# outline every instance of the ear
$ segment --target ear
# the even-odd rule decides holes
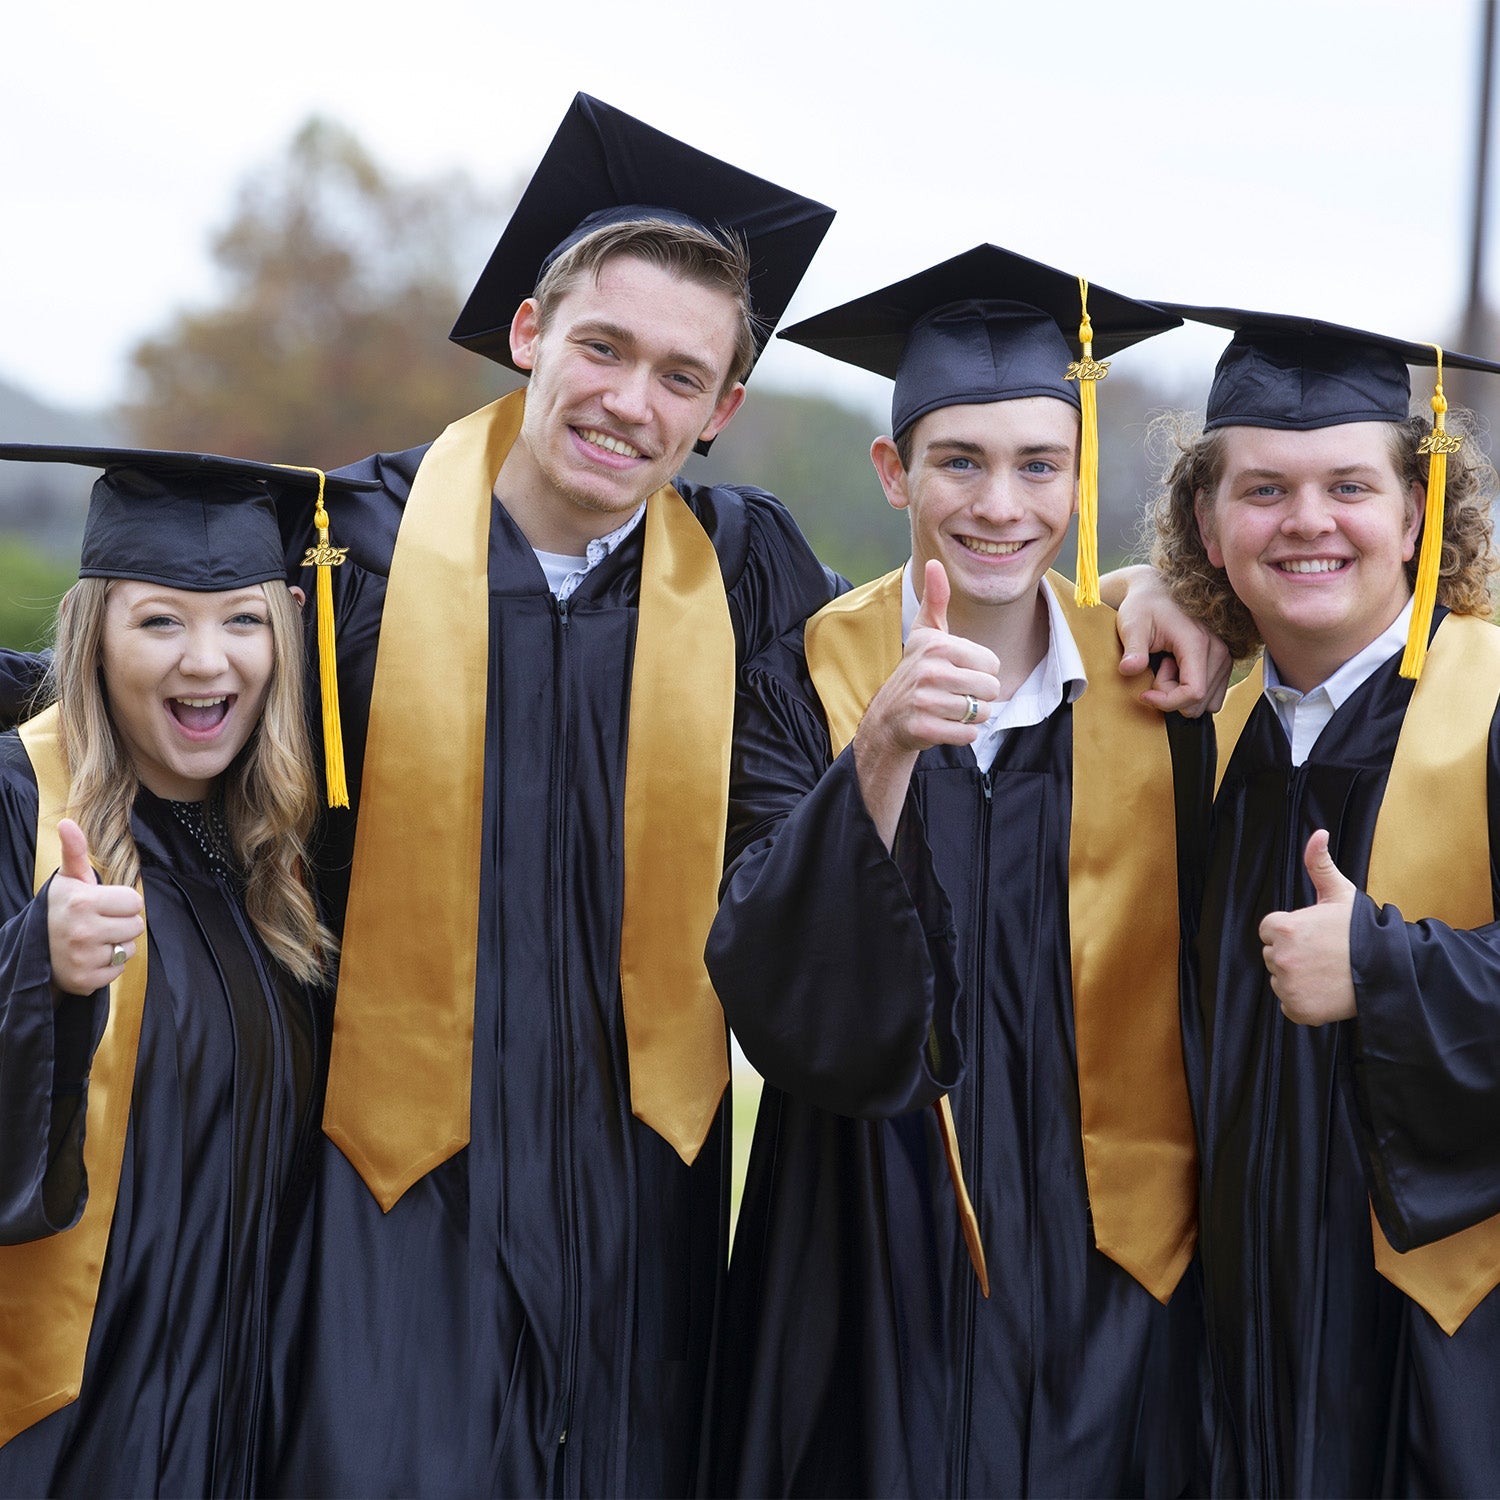
[[[288,585],[288,592],[295,602],[300,611],[305,605],[306,601],[306,595],[304,590],[300,586],[294,585]]]
[[[513,317],[509,340],[512,357],[517,366],[524,370],[533,370],[535,361],[534,349],[541,332],[538,304],[534,298],[527,298],[520,306]]]
[[[708,442],[717,436],[728,424],[742,404],[745,396],[745,388],[742,382],[736,382],[717,400],[712,418],[700,434],[699,441]]]
[[[1214,512],[1212,506],[1207,502],[1205,491],[1200,489],[1194,495],[1194,512],[1197,528],[1207,556],[1212,566],[1222,570],[1224,565],[1222,550],[1218,543]]]
[[[900,511],[908,508],[910,501],[908,478],[895,443],[888,435],[875,438],[870,451],[871,459],[890,505]]]
[[[1406,501],[1407,507],[1407,515],[1403,538],[1402,560],[1409,561],[1414,555],[1424,519],[1426,502],[1426,487],[1418,483],[1413,483],[1408,490]]]

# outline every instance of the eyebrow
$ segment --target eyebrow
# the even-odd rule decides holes
[[[1249,480],[1286,480],[1287,471],[1269,468],[1249,468],[1235,471],[1230,476],[1234,481],[1243,482]],[[1324,471],[1329,477],[1340,478],[1358,476],[1373,476],[1379,473],[1378,465],[1358,463],[1340,466]]]
[[[984,444],[972,441],[959,439],[938,439],[929,444],[925,451],[926,455],[941,454],[951,454],[983,456],[988,452]],[[1059,443],[1042,443],[1025,446],[1015,450],[1017,457],[1028,459],[1036,457],[1068,457],[1072,451],[1068,445]]]
[[[637,343],[635,335],[623,326],[604,320],[594,319],[574,325],[570,332],[574,338],[584,338],[594,335],[602,335],[615,343],[634,349]],[[661,362],[694,370],[710,381],[718,380],[719,372],[714,365],[699,355],[689,351],[668,350]]]

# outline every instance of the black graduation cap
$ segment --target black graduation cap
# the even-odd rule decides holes
[[[223,591],[287,577],[286,557],[277,518],[277,500],[292,496],[311,504],[318,495],[319,473],[258,462],[196,453],[29,444],[0,444],[0,459],[82,465],[104,470],[91,492],[82,545],[79,576],[134,579],[199,592]],[[374,481],[327,478],[325,490],[350,491],[378,488]]]
[[[701,152],[584,93],[578,93],[565,116],[453,328],[450,339],[466,348],[515,369],[509,349],[509,329],[518,306],[532,295],[545,268],[565,249],[591,231],[612,223],[653,217],[705,229],[721,238],[742,237],[751,259],[750,297],[758,325],[755,352],[758,359],[835,215],[833,210]]]
[[[983,244],[917,274],[792,326],[782,337],[894,380],[892,432],[897,438],[923,414],[942,407],[1048,395],[1080,406],[1079,381],[1067,378],[1071,363],[1084,354],[1105,358],[1141,340],[1180,325],[1181,317],[1089,283],[1086,310],[1092,326],[1092,349],[1085,352],[1079,339],[1083,288],[1080,278],[989,243]]]
[[[1220,358],[1208,396],[1205,431],[1233,425],[1305,431],[1360,421],[1403,422],[1410,415],[1410,365],[1431,367],[1440,363],[1437,347],[1300,316],[1164,302],[1157,305],[1185,319],[1232,330],[1235,335]],[[1500,373],[1500,363],[1443,350],[1440,361],[1453,368]]]

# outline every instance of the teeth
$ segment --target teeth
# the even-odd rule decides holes
[[[968,549],[984,555],[1011,555],[1019,551],[1025,544],[1021,542],[993,542],[971,537],[966,537],[961,540]]]
[[[1277,564],[1281,570],[1297,574],[1305,574],[1326,573],[1340,570],[1347,564],[1341,559],[1309,559],[1286,561]]]
[[[638,458],[642,456],[639,450],[621,440],[593,429],[580,429],[580,435],[585,441],[619,455],[631,458]]]
[[[194,698],[180,697],[173,700],[191,708],[209,708],[227,702],[227,694],[216,697],[206,698]]]

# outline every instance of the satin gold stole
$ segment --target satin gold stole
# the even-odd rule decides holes
[[[78,1397],[118,1191],[132,1096],[147,975],[147,940],[143,933],[134,953],[110,987],[108,1020],[90,1067],[84,1142],[87,1201],[79,1221],[67,1230],[35,1241],[0,1247],[0,1444]],[[33,890],[39,891],[62,862],[57,825],[66,812],[71,777],[63,753],[58,709],[53,706],[20,727],[20,736],[37,780],[39,801]]]
[[[469,1140],[489,636],[488,558],[493,485],[522,425],[525,392],[516,392],[449,426],[422,460],[401,521],[382,615],[323,1125],[387,1211],[418,1178],[461,1149]],[[633,671],[623,820],[625,837],[621,980],[634,1112],[692,1162],[711,1124],[728,1078],[727,1032],[702,959],[722,869],[736,666],[733,633],[718,558],[704,528],[669,485],[648,499]]]
[[[1397,906],[1406,922],[1433,918],[1461,931],[1495,920],[1487,819],[1489,730],[1500,693],[1500,630],[1477,618],[1448,614],[1439,625],[1405,715],[1375,827],[1365,890],[1379,904]],[[1403,1255],[1391,1248],[1371,1208],[1375,1263],[1380,1273],[1426,1311],[1451,1336],[1473,1309],[1500,1281],[1500,1215]],[[1263,663],[1258,659],[1250,675],[1231,691],[1215,724],[1219,734],[1218,777],[1220,783],[1239,737],[1264,689]]]
[[[1180,1280],[1196,1242],[1197,1157],[1183,1065],[1178,996],[1179,923],[1172,768],[1164,721],[1117,672],[1120,653],[1113,610],[1076,607],[1071,583],[1056,573],[1048,575],[1088,674],[1088,690],[1072,705],[1073,753],[1068,920],[1083,1152],[1096,1245],[1164,1303]],[[835,755],[852,740],[867,705],[901,659],[901,569],[834,601],[809,622],[806,637],[808,668],[827,716]],[[944,1150],[957,1154],[950,1113],[944,1126]],[[961,1215],[968,1199],[954,1179]]]

